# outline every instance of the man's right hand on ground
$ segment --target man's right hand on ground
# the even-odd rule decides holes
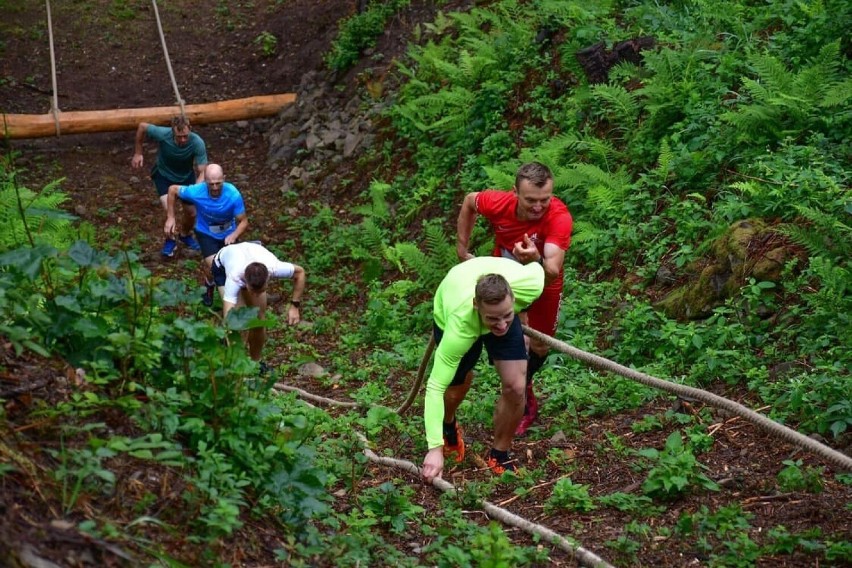
[[[444,462],[443,449],[442,445],[432,449],[427,453],[423,463],[422,472],[422,476],[427,482],[431,482],[435,477],[440,478],[441,476]]]
[[[133,156],[131,163],[132,168],[137,169],[141,168],[144,162],[144,158],[143,154],[139,153]]]

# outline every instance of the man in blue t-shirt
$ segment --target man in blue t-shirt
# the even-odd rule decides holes
[[[135,151],[131,164],[134,169],[140,169],[144,162],[142,142],[146,138],[158,142],[158,152],[156,161],[151,170],[151,177],[164,209],[167,205],[167,195],[169,186],[174,184],[187,185],[203,182],[206,165],[208,161],[205,144],[201,137],[192,132],[189,120],[184,116],[175,116],[171,122],[171,127],[164,127],[142,122],[137,127],[135,142]],[[199,245],[192,236],[196,213],[194,206],[184,202],[181,229],[179,235],[181,242],[193,250],[199,250]],[[161,253],[165,257],[173,257],[177,243],[173,236],[167,236]]]
[[[224,174],[220,165],[208,164],[204,173],[204,181],[191,185],[169,185],[167,197],[167,218],[164,230],[167,237],[175,235],[175,201],[179,199],[194,205],[197,211],[195,227],[195,232],[205,263],[205,284],[207,288],[204,295],[204,304],[208,306],[212,305],[215,288],[211,271],[212,261],[215,254],[225,246],[235,243],[248,227],[248,222],[243,199],[238,189],[232,184],[224,181]]]

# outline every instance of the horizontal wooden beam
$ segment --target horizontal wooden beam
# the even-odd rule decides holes
[[[135,130],[140,122],[148,122],[154,124],[168,124],[173,116],[180,114],[180,106],[176,106],[104,110],[58,112],[58,127],[53,113],[37,115],[21,114],[0,114],[0,135],[13,139],[34,138],[66,134],[77,134]],[[275,115],[284,107],[296,101],[296,95],[292,93],[265,95],[200,104],[184,105],[185,113],[193,124],[201,124],[233,121],[264,117]]]

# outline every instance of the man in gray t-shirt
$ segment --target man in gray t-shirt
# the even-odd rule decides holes
[[[190,185],[204,181],[204,172],[208,161],[205,143],[200,136],[192,132],[189,120],[184,116],[177,116],[172,119],[170,127],[164,127],[142,122],[137,127],[135,142],[135,151],[131,164],[134,169],[141,169],[144,163],[143,142],[146,137],[158,143],[158,152],[156,161],[151,170],[151,176],[163,207],[166,211],[168,189],[170,185]],[[188,203],[183,203],[182,221],[179,233],[180,241],[193,250],[200,250],[198,244],[192,235],[196,214],[195,207]],[[176,240],[170,237],[165,242],[162,251],[164,257],[174,256]]]

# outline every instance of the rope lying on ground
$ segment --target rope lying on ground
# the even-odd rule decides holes
[[[591,366],[617,374],[649,386],[667,391],[682,397],[695,399],[714,407],[722,409],[738,416],[787,442],[812,452],[843,471],[852,471],[852,458],[772,420],[737,403],[703,390],[662,380],[629,368],[604,358],[571,346],[524,325],[523,329],[526,334],[542,341],[551,347]]]
[[[477,502],[489,516],[498,520],[507,525],[519,528],[530,534],[539,536],[566,552],[574,559],[584,566],[614,568],[613,566],[598,556],[580,546],[575,545],[557,533],[548,528],[525,519],[485,500]],[[377,455],[367,447],[368,442],[362,434],[355,433],[364,445],[363,452],[371,461],[401,469],[419,477],[421,469],[412,462]],[[457,493],[457,489],[451,483],[439,478],[432,479],[432,485],[445,492]]]
[[[487,514],[505,524],[519,528],[532,535],[538,535],[569,554],[583,566],[615,568],[593,553],[580,546],[576,546],[562,536],[548,528],[525,519],[487,501],[477,502]],[[360,433],[355,433],[364,446],[363,453],[373,462],[402,469],[418,477],[421,475],[420,468],[412,462],[388,457],[379,456],[369,449],[367,439]],[[364,406],[355,402],[340,401],[313,394],[298,388],[277,381],[272,387],[276,390],[297,393],[301,398],[329,405],[350,408],[358,408]],[[445,492],[454,492],[458,491],[451,483],[439,478],[432,479],[432,485]],[[430,342],[421,370],[425,367],[434,344]],[[418,388],[412,390],[416,396]]]
[[[395,411],[400,415],[404,414],[414,401],[422,385],[428,363],[431,356],[434,351],[435,345],[434,334],[430,334],[430,338],[425,352],[419,366],[415,382],[408,396],[401,406]]]
[[[594,354],[581,350],[524,325],[523,330],[526,335],[540,340],[552,348],[590,366],[617,374],[649,386],[669,392],[681,397],[695,399],[738,416],[777,437],[800,448],[810,451],[843,471],[852,472],[852,458],[802,434],[770,419],[740,404],[709,392],[699,389],[666,381],[640,372]],[[395,411],[401,415],[411,406],[417,395],[423,382],[427,365],[435,346],[432,334],[419,367],[416,379],[404,403]],[[299,392],[301,396],[322,402],[351,407],[359,407],[358,403],[343,403],[316,396],[296,388],[279,383],[275,387],[282,389]]]

